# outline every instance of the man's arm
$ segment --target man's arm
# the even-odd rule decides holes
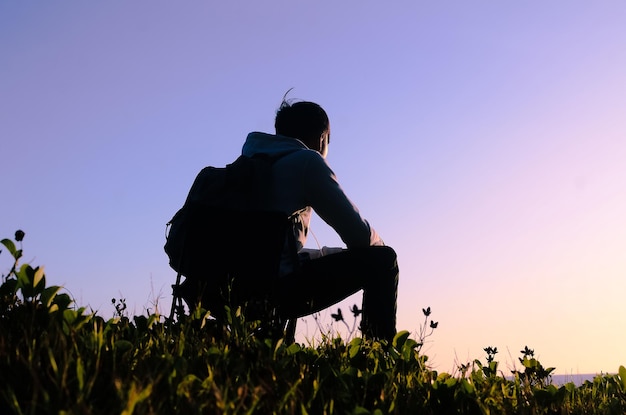
[[[319,157],[311,157],[305,169],[305,193],[311,206],[319,216],[337,232],[348,248],[375,245],[384,245],[378,234],[361,215],[358,209],[347,196],[339,184],[334,173],[323,158]]]

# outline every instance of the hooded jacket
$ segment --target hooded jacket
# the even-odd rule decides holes
[[[356,207],[345,194],[338,182],[334,173],[320,153],[307,147],[302,141],[294,138],[257,132],[252,132],[247,137],[242,150],[242,155],[250,157],[261,154],[266,155],[275,160],[272,167],[272,175],[267,209],[280,211],[290,215],[297,215],[294,228],[298,251],[304,247],[311,217],[311,209],[315,211],[317,215],[336,231],[348,248],[363,247],[373,245],[384,245],[377,233],[361,215]]]

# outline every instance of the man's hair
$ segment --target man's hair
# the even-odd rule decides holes
[[[305,142],[312,142],[319,139],[322,134],[329,131],[329,120],[327,114],[321,106],[312,102],[302,101],[294,102],[284,99],[276,113],[275,124],[276,134],[299,139]]]

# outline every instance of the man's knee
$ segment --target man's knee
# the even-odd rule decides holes
[[[370,246],[365,251],[363,255],[375,264],[384,268],[387,269],[397,268],[397,255],[394,249],[388,246]]]
[[[397,255],[394,249],[389,246],[379,246],[374,248],[379,248],[382,253],[381,255],[386,261],[396,263],[397,261]]]
[[[365,285],[374,284],[379,284],[383,281],[393,281],[397,284],[399,271],[397,261],[397,256],[395,251],[389,246],[368,246],[370,247],[357,248],[353,250],[353,270],[361,275],[366,282]]]

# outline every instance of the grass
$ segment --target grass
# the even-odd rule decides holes
[[[5,239],[0,242],[14,259],[14,266],[2,279],[0,290],[0,414],[171,414],[570,414],[626,414],[626,368],[620,367],[617,375],[602,375],[579,386],[571,383],[558,387],[550,383],[551,368],[546,368],[534,358],[534,351],[526,347],[521,353],[520,361],[522,369],[507,377],[498,369],[497,348],[487,347],[485,361],[476,360],[460,368],[457,374],[440,373],[428,367],[428,358],[420,352],[423,338],[437,326],[429,319],[430,309],[424,309],[426,327],[415,340],[405,331],[400,331],[391,344],[356,338],[323,337],[317,345],[286,344],[281,340],[265,339],[257,335],[259,321],[247,321],[240,309],[229,311],[227,324],[220,325],[202,308],[171,322],[156,314],[128,317],[122,300],[116,304],[117,315],[107,320],[76,305],[58,286],[46,286],[43,268],[20,265],[22,232],[13,240]]]

